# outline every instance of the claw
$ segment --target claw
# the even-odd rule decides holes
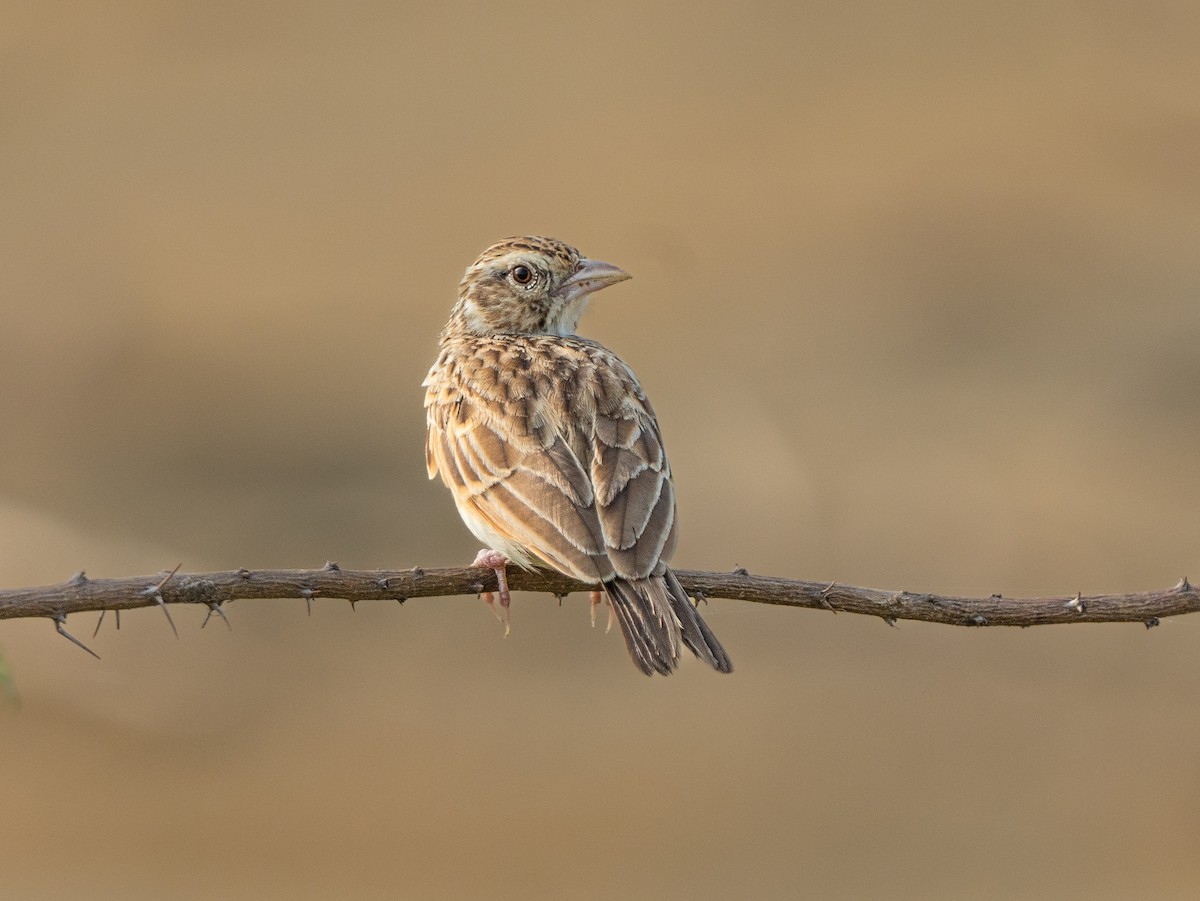
[[[592,628],[595,628],[597,607],[603,602],[608,604],[608,612],[607,623],[605,629],[605,635],[610,632],[615,621],[615,611],[605,594],[602,590],[592,590],[590,594],[591,607],[590,611]]]
[[[503,622],[504,618],[495,606],[495,598],[493,593],[489,591],[482,592],[481,596],[497,620]]]

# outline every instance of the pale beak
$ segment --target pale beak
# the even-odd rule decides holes
[[[565,301],[572,301],[606,287],[631,278],[627,272],[609,263],[583,258],[579,263],[576,270],[560,287],[558,293]]]

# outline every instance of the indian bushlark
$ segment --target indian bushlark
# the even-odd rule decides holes
[[[496,569],[506,622],[510,603],[503,565],[510,561],[524,567],[544,565],[582,581],[602,586],[619,622],[632,659],[642,672],[669,674],[677,667],[680,642],[720,672],[731,672],[731,661],[666,564],[676,545],[675,499],[670,469],[653,409],[632,371],[613,352],[574,333],[591,293],[631,277],[614,265],[585,258],[576,249],[549,237],[514,237],[491,246],[466,270],[452,314],[441,334],[439,354],[426,379],[427,463],[430,479],[438,474],[453,494],[459,512],[471,532],[487,546],[474,563]],[[593,591],[593,613],[601,595]]]

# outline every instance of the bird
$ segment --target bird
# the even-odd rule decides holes
[[[575,332],[592,294],[632,277],[616,265],[588,258],[563,240],[518,235],[491,245],[465,270],[449,320],[441,332],[437,357],[424,381],[427,471],[450,489],[462,520],[484,546],[472,565],[495,569],[507,635],[510,602],[505,569],[510,562],[524,568],[548,568],[594,586],[591,617],[604,596],[634,663],[643,674],[671,674],[678,666],[681,643],[719,672],[732,672],[731,660],[668,565],[677,541],[675,489],[655,411],[631,368],[608,348]]]

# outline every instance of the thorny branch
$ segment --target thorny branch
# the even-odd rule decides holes
[[[214,613],[230,625],[222,605],[236,599],[303,598],[310,609],[313,598],[335,598],[358,602],[476,594],[497,588],[493,571],[475,567],[386,571],[351,571],[329,562],[319,570],[247,570],[201,573],[164,572],[149,576],[112,579],[90,579],[82,572],[57,585],[0,591],[0,619],[42,617],[52,620],[58,633],[92,653],[63,627],[68,614],[112,610],[118,618],[121,610],[152,606],[160,607],[174,630],[167,604],[199,604],[208,608],[205,624]],[[1184,578],[1170,589],[1132,594],[1015,599],[994,595],[983,599],[853,587],[837,583],[802,581],[754,575],[741,568],[725,573],[679,570],[675,572],[686,590],[696,599],[719,598],[875,616],[892,625],[903,619],[964,626],[1030,626],[1060,623],[1141,622],[1148,628],[1156,626],[1161,618],[1200,611],[1200,592]],[[511,589],[559,595],[590,590],[591,586],[548,571],[524,571],[513,567],[508,576]]]

